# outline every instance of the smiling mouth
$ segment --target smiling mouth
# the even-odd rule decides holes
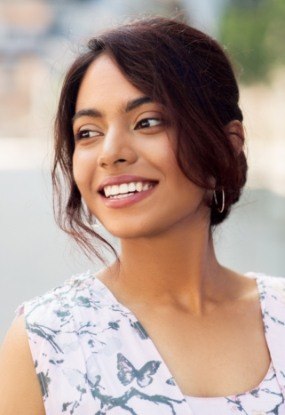
[[[98,192],[103,196],[108,199],[124,199],[132,196],[136,194],[137,193],[141,193],[146,191],[154,187],[158,183],[157,181],[153,181],[147,182],[138,181],[136,182],[124,183],[116,185],[110,185],[104,186],[102,190]]]

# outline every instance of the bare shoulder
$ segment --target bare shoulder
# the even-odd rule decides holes
[[[222,267],[224,271],[222,281],[223,286],[225,287],[225,291],[229,300],[233,301],[234,300],[250,302],[253,301],[258,301],[258,289],[256,279],[252,276],[241,274],[226,267]]]
[[[5,338],[0,350],[0,414],[11,415],[44,415],[45,413],[40,386],[36,375],[25,328],[24,316],[22,315],[14,320]]]

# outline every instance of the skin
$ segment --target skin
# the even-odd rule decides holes
[[[76,105],[76,112],[88,109],[99,110],[102,116],[78,115],[73,125],[76,142],[73,160],[74,177],[78,187],[89,209],[99,220],[109,232],[119,238],[121,243],[120,264],[116,262],[98,274],[98,278],[107,286],[120,301],[134,313],[146,329],[183,393],[194,396],[225,396],[247,391],[258,385],[267,372],[270,362],[269,352],[266,344],[257,289],[255,281],[222,266],[217,260],[209,227],[209,210],[203,201],[212,195],[198,187],[186,178],[179,168],[174,155],[175,134],[168,119],[164,121],[164,111],[159,103],[148,102],[126,112],[127,103],[145,95],[129,83],[111,58],[103,54],[88,69],[81,84]],[[7,335],[0,354],[0,390],[5,392],[0,397],[0,414],[12,415],[16,413],[22,415],[45,414],[40,391],[35,373],[22,317],[13,323]],[[148,197],[135,204],[117,209],[106,207],[97,191],[102,180],[122,174],[133,174],[157,180],[158,184]],[[237,152],[241,151],[244,137],[242,124],[234,120],[225,127],[226,134],[233,144]],[[17,379],[17,399],[15,399],[15,379]]]
[[[3,344],[0,350],[0,415],[44,415],[45,413],[40,386],[36,374],[31,354],[28,343],[28,340],[23,317],[17,317],[14,321],[6,336]]]

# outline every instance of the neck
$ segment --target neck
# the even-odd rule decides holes
[[[121,250],[120,261],[114,267],[116,277],[113,281],[123,287],[125,295],[136,303],[155,305],[177,304],[183,307],[191,308],[191,311],[199,313],[202,309],[206,299],[216,293],[223,267],[218,264],[214,250],[212,237],[207,225],[195,224],[195,229],[177,229],[170,234],[134,239],[121,239]]]

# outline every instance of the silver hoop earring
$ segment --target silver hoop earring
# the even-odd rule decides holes
[[[225,208],[225,194],[224,189],[221,190],[222,198],[222,205],[220,209],[219,206],[217,196],[216,190],[214,190],[213,196],[216,207],[219,213],[223,213],[223,212]]]

